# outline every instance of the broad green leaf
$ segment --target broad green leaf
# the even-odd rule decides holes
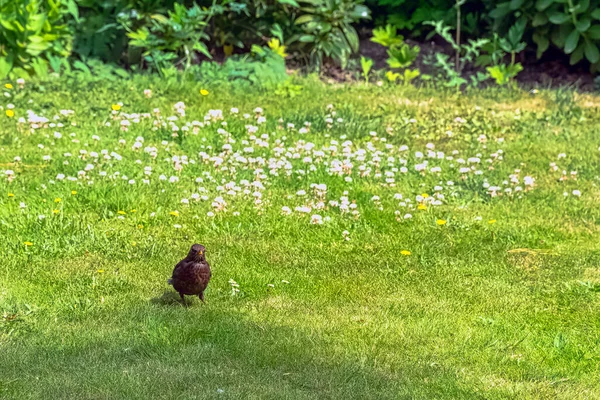
[[[498,85],[503,85],[507,83],[507,79],[506,75],[503,70],[500,66],[493,66],[491,67],[487,67],[486,69],[490,76],[490,77],[494,79]]]
[[[61,68],[63,65],[65,60],[59,57],[51,55],[48,55],[47,57],[49,61],[50,66],[54,72],[60,74],[61,70]]]
[[[586,32],[589,28],[591,24],[591,19],[585,17],[581,19],[575,24],[576,29],[581,33]]]
[[[589,4],[590,6],[590,1],[588,0],[580,0],[578,4],[575,7],[575,13],[578,14],[582,14],[588,12]]]
[[[49,70],[48,69],[48,65],[47,61],[39,57],[36,57],[31,63],[33,69],[35,73],[35,75],[41,78],[46,78],[48,75]]]
[[[524,1],[525,0],[511,0],[510,3],[510,9],[512,10],[516,10],[520,8],[523,5]]]
[[[149,17],[154,20],[155,20],[161,24],[167,24],[169,21],[169,19],[163,15],[161,14],[153,14]]]
[[[385,28],[382,27],[376,28],[372,31],[373,36],[370,40],[375,43],[381,44],[382,46],[389,47],[402,44],[404,37],[397,34],[397,28],[390,24],[387,24]]]
[[[591,13],[591,16],[592,18],[600,20],[600,8],[599,8],[595,10]]]
[[[272,35],[278,39],[282,43],[284,42],[283,33],[283,31],[280,25],[276,23],[271,27],[270,31]]]
[[[73,68],[74,68],[81,71],[85,73],[86,75],[91,76],[91,72],[90,68],[83,62],[78,60],[73,63]]]
[[[298,25],[313,21],[314,19],[315,18],[311,15],[306,14],[299,17],[295,20],[295,24]]]
[[[345,36],[352,50],[352,52],[354,52],[358,51],[359,45],[359,39],[357,34],[353,27],[349,26],[347,30],[344,31]]]
[[[31,42],[27,45],[26,50],[27,53],[33,56],[37,56],[52,46],[51,43],[44,42],[36,43]]]
[[[521,18],[510,28],[508,34],[508,38],[512,46],[515,47],[520,42],[525,30],[527,22],[525,18]]]
[[[584,43],[581,43],[573,53],[571,54],[570,59],[570,65],[574,65],[578,63],[583,59],[584,55],[584,47],[585,47]]]
[[[311,43],[315,41],[316,39],[317,38],[313,35],[302,35],[297,39],[301,42],[306,43]]]
[[[592,41],[585,40],[585,44],[584,49],[585,56],[592,64],[597,62],[600,61],[600,53],[596,44],[591,42]]]
[[[212,59],[212,56],[209,51],[206,45],[202,42],[196,42],[193,47],[193,49],[201,53],[207,57],[207,58]]]
[[[570,19],[569,15],[562,13],[558,12],[554,12],[548,15],[549,21],[553,23],[553,24],[560,25],[570,20]]]
[[[111,29],[120,27],[120,25],[116,23],[110,23],[103,26],[95,32],[97,33],[101,33]]]
[[[279,0],[277,1],[281,4],[285,4],[290,5],[294,7],[299,7],[299,4],[294,0]]]
[[[586,37],[597,40],[600,39],[600,25],[594,25],[588,29],[586,33]]]
[[[535,34],[533,36],[533,40],[537,45],[537,50],[536,55],[538,59],[539,59],[548,48],[550,43],[548,38],[547,35],[543,35]]]
[[[33,34],[40,32],[44,26],[46,22],[46,16],[43,14],[35,14],[37,15],[30,16],[27,22],[26,26],[28,31],[35,33]]]
[[[120,68],[116,68],[114,71],[115,75],[116,75],[123,78],[130,78],[130,74],[124,69]]]
[[[13,66],[14,61],[14,57],[11,53],[5,57],[0,57],[0,80],[4,79],[7,77]]]
[[[511,78],[516,77],[523,69],[523,67],[521,63],[515,63],[517,64],[509,65],[507,68],[508,73]]]
[[[20,67],[14,67],[10,73],[9,76],[13,79],[23,78],[26,79],[30,77],[30,74],[24,69]]]
[[[578,44],[580,36],[580,32],[575,29],[567,36],[565,43],[564,50],[566,54],[571,54],[576,48]]]
[[[540,12],[541,13],[536,13],[532,20],[532,25],[533,27],[537,27],[542,26],[548,23],[548,18],[545,14]]]
[[[535,6],[538,11],[542,11],[549,7],[552,4],[554,0],[537,0]]]
[[[75,1],[76,0],[68,0],[67,3],[67,8],[69,12],[74,18],[76,22],[79,22],[79,12],[77,4]]]
[[[18,21],[14,20],[16,21],[12,21],[12,25],[13,25],[15,29],[14,30],[21,33],[25,31],[25,27]]]
[[[495,9],[492,10],[489,14],[490,17],[496,19],[502,18],[511,12],[510,4],[512,3],[508,2],[505,2],[497,5]]]
[[[41,36],[36,35],[32,36],[29,36],[28,38],[30,42],[35,43],[42,43],[47,41]]]
[[[349,15],[357,20],[362,19],[370,19],[371,17],[369,8],[363,5],[356,5],[354,9]]]
[[[572,29],[568,24],[562,24],[558,28],[554,27],[551,31],[551,40],[557,47],[562,48],[565,46],[565,42],[567,37]]]
[[[9,31],[14,31],[16,30],[16,26],[10,21],[2,19],[0,19],[0,25]]]

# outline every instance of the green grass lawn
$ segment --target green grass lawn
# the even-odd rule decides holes
[[[113,399],[346,399],[600,399],[600,281],[599,224],[600,99],[561,91],[533,93],[490,90],[458,95],[425,89],[326,85],[303,79],[299,96],[255,89],[209,86],[205,96],[197,85],[179,85],[138,77],[131,81],[95,83],[56,81],[3,90],[0,135],[0,398]],[[185,308],[167,281],[173,268],[195,242],[204,244],[214,273],[203,304],[193,297]]]

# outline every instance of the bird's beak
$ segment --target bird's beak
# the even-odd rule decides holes
[[[199,251],[198,253],[199,255],[203,255],[203,251]]]

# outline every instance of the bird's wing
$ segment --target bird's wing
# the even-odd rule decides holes
[[[176,277],[177,274],[179,269],[185,267],[186,263],[187,264],[186,260],[181,260],[174,268],[172,273],[172,277]]]

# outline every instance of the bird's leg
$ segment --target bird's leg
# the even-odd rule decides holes
[[[198,296],[201,301],[205,304],[204,297],[204,295],[202,291]]]
[[[182,301],[183,305],[187,305],[185,300],[184,295],[183,293],[179,293]]]

